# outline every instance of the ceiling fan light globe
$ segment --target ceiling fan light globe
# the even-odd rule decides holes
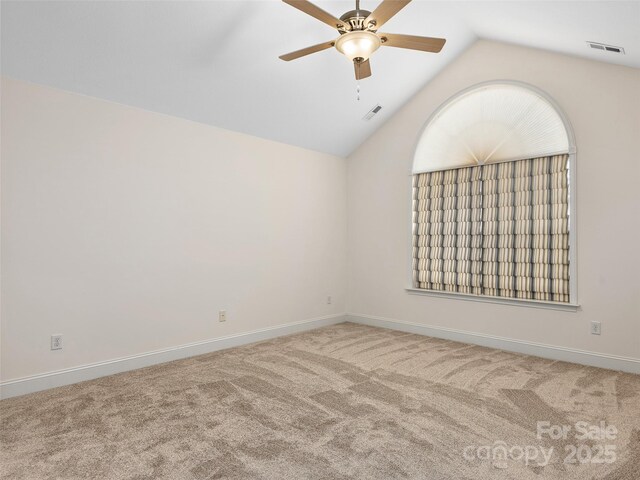
[[[366,60],[381,46],[381,39],[375,34],[368,31],[352,31],[342,35],[336,40],[335,47],[338,51],[346,56],[351,61],[357,58],[364,60]]]

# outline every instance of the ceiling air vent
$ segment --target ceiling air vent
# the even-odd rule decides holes
[[[590,48],[598,50],[603,51],[620,54],[625,54],[624,48],[616,46],[608,45],[600,43],[587,41],[587,45],[588,44]]]
[[[363,120],[367,121],[374,117],[382,108],[382,106],[378,104],[372,108],[363,118]]]

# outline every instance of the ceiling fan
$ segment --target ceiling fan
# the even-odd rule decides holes
[[[446,41],[446,39],[397,34],[379,33],[378,29],[411,1],[409,0],[385,0],[372,12],[360,9],[360,1],[356,0],[356,8],[343,14],[339,19],[306,0],[283,0],[284,2],[306,13],[336,29],[341,36],[333,40],[315,45],[280,56],[282,60],[289,61],[333,47],[352,61],[355,69],[355,75],[358,80],[371,76],[370,57],[380,46],[387,46],[439,53]]]

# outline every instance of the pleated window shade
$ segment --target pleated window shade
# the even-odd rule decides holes
[[[569,162],[566,154],[414,174],[413,288],[501,297],[562,302],[569,302]]]
[[[553,105],[540,93],[523,85],[508,83],[491,83],[461,93],[441,107],[428,123],[417,145],[413,165],[413,174],[418,173],[509,161],[567,153],[569,149],[569,141],[563,119]]]

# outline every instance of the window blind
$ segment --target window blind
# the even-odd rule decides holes
[[[569,226],[568,155],[556,155],[531,159],[416,174],[414,180],[413,282],[414,288],[492,296],[563,302],[569,302]]]

